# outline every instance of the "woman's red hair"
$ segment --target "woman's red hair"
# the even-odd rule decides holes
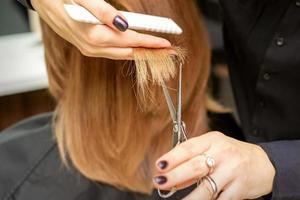
[[[141,101],[137,97],[141,91],[138,82],[141,75],[137,69],[141,64],[130,64],[126,61],[118,61],[101,58],[91,58],[83,56],[78,49],[55,33],[48,25],[42,23],[43,35],[50,88],[51,93],[57,101],[57,112],[55,122],[55,133],[60,152],[64,160],[69,159],[74,166],[84,175],[90,179],[112,185],[127,190],[148,193],[152,190],[152,173],[155,159],[171,148],[172,121],[160,86],[149,82],[145,95],[152,94],[152,101],[147,101],[141,110]],[[186,62],[184,66],[183,83],[183,119],[186,123],[189,137],[200,135],[207,131],[206,109],[205,102],[206,97],[205,93],[210,69],[210,50],[206,31],[194,1],[188,0],[120,0],[108,2],[127,10],[172,18],[183,28],[184,32],[181,36],[164,36],[176,45],[180,45],[187,50]],[[146,52],[155,52],[156,58],[161,61],[169,55],[163,50],[144,49],[135,51],[138,58],[149,59]],[[146,65],[157,73],[164,68],[156,66],[154,61]],[[167,81],[168,87],[177,89],[177,78]],[[170,93],[175,99],[176,89]]]

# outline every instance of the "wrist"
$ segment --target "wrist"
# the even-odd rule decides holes
[[[260,150],[262,157],[264,161],[264,167],[266,175],[265,177],[266,177],[265,183],[266,189],[267,193],[266,191],[265,195],[272,193],[274,181],[276,173],[276,171],[275,167],[272,162],[267,153],[261,146],[258,146]]]

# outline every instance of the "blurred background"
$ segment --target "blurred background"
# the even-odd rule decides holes
[[[38,22],[38,18],[34,12],[26,9],[15,0],[1,0],[0,3],[0,89],[0,131],[22,119],[39,113],[51,111],[56,107],[47,90],[47,79],[43,53],[43,48],[39,31]],[[212,62],[213,68],[212,68],[210,85],[212,90],[213,96],[224,105],[232,109],[235,116],[238,119],[235,109],[231,89],[226,62],[222,34],[222,17],[220,8],[217,0],[198,0],[198,4],[205,18],[206,24],[208,28],[211,40],[213,52]]]

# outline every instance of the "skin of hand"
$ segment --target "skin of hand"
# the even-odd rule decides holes
[[[275,175],[275,169],[264,150],[259,146],[253,144],[242,142],[226,136],[218,132],[210,132],[201,136],[193,138],[179,145],[158,159],[156,164],[157,174],[153,180],[155,187],[162,190],[170,190],[170,188],[175,187],[178,189],[183,189],[195,183],[202,178],[209,175],[215,181],[218,188],[218,193],[214,198],[221,200],[231,200],[254,199],[263,196],[272,192],[273,183]],[[212,199],[213,189],[207,180],[202,180],[204,181],[183,200],[208,200]],[[212,157],[215,161],[214,169],[209,168],[206,162],[207,156]]]
[[[65,11],[63,7],[64,3],[72,3],[64,0],[31,0],[32,5],[42,19],[58,34],[63,38],[71,43],[79,49],[83,55],[91,57],[101,57],[118,60],[129,60],[133,58],[133,47],[158,48],[166,48],[171,46],[170,42],[165,39],[144,34],[139,33],[131,30],[127,30],[128,27],[123,27],[123,30],[118,29],[114,22],[114,21],[118,15],[120,21],[128,25],[125,19],[119,11],[103,0],[75,0],[71,2],[75,3],[84,7],[88,10],[101,21],[107,25],[95,25],[77,22],[71,19]]]

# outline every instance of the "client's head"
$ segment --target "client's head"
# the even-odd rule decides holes
[[[101,58],[91,58],[83,56],[78,49],[60,37],[43,22],[42,27],[49,81],[50,91],[57,101],[57,109],[55,121],[55,133],[60,152],[64,160],[68,160],[84,175],[93,180],[102,182],[132,191],[145,192],[150,192],[152,188],[151,177],[155,159],[164,152],[171,148],[171,141],[172,123],[159,81],[163,78],[170,88],[177,89],[177,79],[172,77],[175,73],[176,63],[167,50],[141,49],[136,49],[134,53],[135,62],[118,61]],[[181,36],[162,35],[175,45],[186,49],[186,59],[183,75],[183,119],[186,123],[189,136],[195,136],[204,133],[207,129],[205,98],[205,92],[209,73],[210,53],[207,35],[194,1],[188,0],[112,0],[107,2],[122,9],[172,18],[183,28],[184,32]],[[171,91],[174,98],[177,90]]]

